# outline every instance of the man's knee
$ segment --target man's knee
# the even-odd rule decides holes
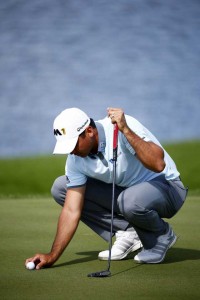
[[[138,214],[143,212],[143,208],[138,205],[137,196],[133,195],[128,195],[126,191],[123,191],[119,196],[117,200],[118,204],[118,207],[122,215],[129,221],[133,221],[135,214]]]
[[[127,189],[122,192],[119,196],[117,200],[118,204],[118,207],[121,213],[127,221],[131,222],[133,224],[138,224],[139,220],[142,219],[148,215],[151,210],[148,206],[147,208],[144,199],[141,199],[146,195],[141,195],[140,190],[136,187],[133,192],[133,189]]]
[[[64,204],[66,193],[66,180],[65,176],[61,176],[57,178],[56,178],[51,188],[51,193],[53,197],[57,203],[63,206]]]
[[[118,198],[118,206],[121,213],[128,222],[134,226],[148,230],[157,231],[158,229],[157,225],[160,219],[159,215],[158,214],[156,210],[150,209],[146,206],[144,201],[142,202],[141,196],[136,193],[130,193],[130,191],[123,191]]]

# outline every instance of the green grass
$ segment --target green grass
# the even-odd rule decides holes
[[[50,155],[45,156],[41,156],[21,158],[0,159],[0,197],[23,197],[41,195],[45,196],[50,195],[50,189],[55,178],[59,176],[64,174],[65,170],[65,165],[66,157],[62,155],[60,156]]]
[[[181,177],[184,183],[189,186],[190,191],[200,193],[200,183],[199,179],[200,165],[200,141],[193,141],[189,142],[186,142],[168,145],[164,147],[174,160],[177,166],[177,167],[181,174]]]
[[[66,299],[74,300],[107,299],[127,299],[151,300],[199,299],[200,291],[200,241],[199,236],[200,220],[199,216],[200,206],[200,196],[189,196],[181,210],[170,222],[176,232],[180,237],[174,247],[168,251],[165,262],[157,265],[139,265],[134,262],[131,255],[128,260],[112,262],[111,267],[112,276],[108,278],[87,278],[88,273],[106,269],[108,262],[100,262],[97,258],[98,252],[107,248],[107,244],[88,228],[81,223],[75,236],[70,245],[53,267],[48,269],[30,271],[25,269],[24,260],[37,252],[49,252],[55,232],[58,216],[61,208],[49,198],[33,198],[23,199],[1,198],[0,203],[0,234],[1,238],[0,247],[0,299],[5,300],[31,300],[39,299],[43,300]]]
[[[61,156],[50,155],[48,156],[43,156],[23,158],[4,159],[0,159],[0,197],[25,197],[29,196],[32,197],[37,195],[48,196],[50,195],[50,188],[55,178],[60,175],[64,174],[66,157],[61,155]],[[180,172],[184,184],[189,186],[190,190],[190,193],[200,193],[199,173],[200,169],[200,160],[199,156],[200,150],[200,141],[190,141],[192,142],[179,143],[171,145],[165,145],[166,149],[175,161]]]
[[[110,263],[112,276],[108,278],[88,278],[87,274],[93,272],[107,269],[107,262],[100,262],[97,258],[99,251],[106,249],[108,245],[87,227],[81,223],[72,241],[67,249],[52,268],[36,271],[29,271],[24,268],[24,260],[38,252],[44,253],[49,251],[55,235],[57,220],[61,209],[50,197],[50,189],[55,177],[64,174],[66,156],[45,156],[5,159],[0,160],[0,267],[0,300],[26,300],[39,299],[43,300],[64,299],[77,300],[104,299],[126,299],[153,300],[198,299],[200,295],[200,242],[199,235],[200,221],[199,217],[200,203],[200,185],[199,181],[200,165],[199,155],[200,151],[200,141],[194,141],[164,146],[175,161],[180,172],[183,182],[190,187],[188,198],[182,209],[170,222],[180,238],[174,247],[168,251],[165,262],[157,265],[139,265],[134,262],[132,253],[127,260]]]

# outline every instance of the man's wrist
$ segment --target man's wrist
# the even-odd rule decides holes
[[[127,136],[131,133],[132,133],[131,129],[127,126],[126,125],[123,129],[122,133],[126,136]]]
[[[56,262],[62,253],[59,253],[53,249],[52,249],[50,253],[49,252],[49,256],[51,260],[53,263]]]

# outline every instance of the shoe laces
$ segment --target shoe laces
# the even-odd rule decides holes
[[[119,242],[124,239],[132,240],[132,241],[137,237],[137,233],[134,231],[117,231],[115,237],[116,235],[116,240],[114,244],[118,243]]]

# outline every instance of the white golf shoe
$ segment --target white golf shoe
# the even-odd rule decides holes
[[[130,252],[133,252],[141,248],[142,248],[142,244],[135,230],[131,231],[117,231],[115,235],[116,236],[116,240],[113,245],[111,251],[111,260],[121,260],[125,258]],[[99,253],[98,258],[101,260],[108,260],[109,256],[109,250],[106,250]]]
[[[169,227],[167,233],[158,237],[156,245],[153,248],[149,249],[144,249],[143,247],[142,251],[137,254],[134,258],[134,260],[138,263],[145,263],[154,264],[162,262],[164,260],[167,250],[174,245],[177,239],[177,237],[170,226],[168,225]]]

